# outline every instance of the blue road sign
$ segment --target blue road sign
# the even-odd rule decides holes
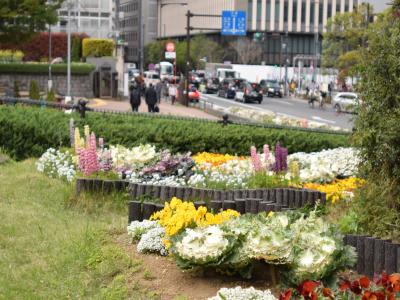
[[[244,11],[222,11],[222,28],[221,35],[233,35],[246,36],[246,29],[247,25],[246,18],[246,12]]]

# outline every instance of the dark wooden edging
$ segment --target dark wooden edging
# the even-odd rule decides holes
[[[252,213],[291,210],[300,208],[307,204],[314,205],[319,199],[323,205],[326,203],[326,194],[317,191],[301,189],[292,189],[288,188],[276,189],[245,189],[228,191],[182,187],[174,187],[134,184],[130,184],[129,188],[132,200],[129,204],[129,222],[137,220],[141,221],[150,217],[152,213],[163,209],[164,204],[156,204],[140,200],[141,197],[145,195],[155,198],[160,199],[160,203],[164,203],[174,197],[194,202],[195,207],[206,206],[215,212],[221,210],[232,209],[236,210],[242,214],[247,213]]]
[[[360,274],[364,274],[373,279],[374,274],[380,274],[384,271],[390,274],[397,272],[400,272],[400,244],[393,243],[389,240],[385,240],[369,236],[347,234],[344,238],[344,243],[347,245],[353,246],[356,250],[358,256],[355,270]]]
[[[92,179],[78,178],[76,184],[76,190],[78,194],[84,191],[100,193],[108,194],[114,192],[119,192],[126,191],[129,185],[129,181],[119,180],[112,180]]]

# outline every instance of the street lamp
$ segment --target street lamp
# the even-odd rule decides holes
[[[162,0],[160,0],[160,10],[159,27],[159,33],[160,39],[162,36],[162,9],[164,6],[173,5],[187,6],[189,4],[185,2],[172,2],[162,3]],[[165,28],[164,30],[164,36],[165,34]]]

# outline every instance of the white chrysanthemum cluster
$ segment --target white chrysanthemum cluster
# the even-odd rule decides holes
[[[68,151],[64,152],[57,150],[53,148],[49,148],[39,159],[36,164],[37,170],[40,172],[44,173],[50,177],[55,178],[59,178],[67,181],[72,182],[76,174],[75,167],[72,156]]]
[[[226,250],[229,245],[229,242],[225,236],[226,233],[217,226],[212,226],[204,227],[200,227],[193,229],[186,229],[185,234],[181,241],[176,244],[175,250],[181,257],[199,262],[206,262],[210,260],[214,260],[221,256]]]
[[[305,182],[316,181],[323,182],[330,181],[339,176],[346,177],[354,176],[357,174],[357,170],[360,160],[359,155],[357,150],[353,148],[336,148],[338,149],[325,150],[320,152],[310,153],[296,153],[288,156],[288,162],[289,164],[294,161],[298,162],[300,166],[300,179]]]
[[[130,149],[120,145],[110,147],[111,155],[113,163],[113,167],[118,168],[126,168],[132,170],[139,170],[146,166],[150,162],[157,158],[160,154],[156,150],[155,146],[147,144],[145,145],[141,145]]]
[[[222,288],[218,291],[216,296],[207,299],[210,300],[227,300],[225,299],[234,300],[278,300],[272,294],[270,290],[263,291],[255,289],[254,287],[247,288],[243,288],[239,286],[234,288]]]
[[[131,173],[126,173],[126,178],[131,181],[129,182],[141,184],[158,185],[167,186],[180,187],[185,186],[187,185],[185,179],[181,177],[177,176],[171,176],[163,177],[158,174],[154,174],[151,178],[143,178],[140,173],[133,172]]]
[[[165,229],[160,226],[159,227],[153,228],[148,231],[142,235],[140,240],[138,244],[137,245],[137,251],[141,253],[157,253],[163,256],[169,255],[168,254],[168,252],[163,241],[165,238]]]

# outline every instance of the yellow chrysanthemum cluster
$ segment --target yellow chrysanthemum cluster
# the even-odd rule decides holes
[[[217,167],[229,161],[236,159],[237,160],[241,160],[246,158],[244,157],[240,157],[227,154],[218,154],[206,152],[202,152],[197,154],[192,157],[196,164],[200,165],[206,163],[210,164],[214,167]]]
[[[332,202],[333,204],[338,201],[342,199],[347,195],[356,189],[364,185],[365,184],[365,180],[357,178],[352,177],[347,179],[337,180],[328,184],[323,184],[309,183],[304,185],[304,188],[308,189],[317,190],[326,193],[327,197],[327,200]]]
[[[167,237],[171,237],[179,233],[186,228],[191,227],[215,225],[227,221],[233,217],[237,217],[241,214],[234,210],[229,209],[216,214],[208,212],[206,207],[200,206],[197,210],[192,202],[186,202],[174,197],[169,203],[165,203],[164,209],[152,215],[151,220],[156,220],[165,228]]]

